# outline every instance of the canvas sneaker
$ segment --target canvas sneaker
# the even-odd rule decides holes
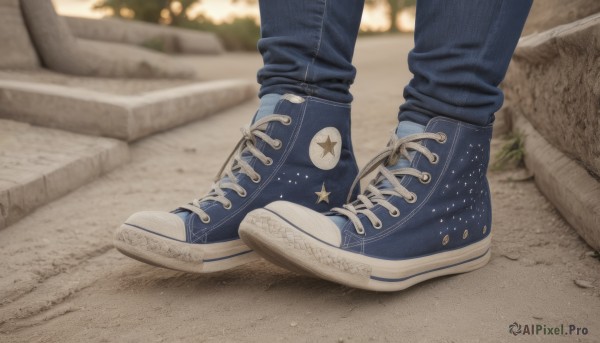
[[[328,101],[313,97],[303,97],[291,94],[280,95],[269,94],[270,100],[276,97],[271,111],[264,113],[262,104],[251,125],[242,129],[243,136],[219,173],[210,191],[205,195],[170,212],[146,211],[133,214],[115,232],[114,245],[122,253],[133,258],[154,265],[189,272],[205,273],[228,269],[254,260],[259,257],[240,240],[238,233],[239,224],[249,211],[263,207],[277,199],[299,204],[316,212],[328,211],[332,206],[343,206],[353,180],[358,172],[352,147],[350,133],[350,105]]]
[[[490,258],[491,206],[490,194],[486,173],[488,164],[492,126],[477,126],[437,116],[429,122],[422,132],[400,137],[394,135],[385,150],[378,155],[359,173],[357,180],[377,169],[376,176],[365,191],[354,201],[334,209],[328,214],[322,214],[300,205],[284,201],[278,201],[249,213],[240,226],[240,235],[243,241],[265,258],[293,270],[356,288],[380,291],[396,291],[438,276],[472,271],[485,265]],[[398,160],[406,161],[404,166]]]

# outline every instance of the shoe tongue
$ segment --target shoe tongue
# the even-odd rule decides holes
[[[275,108],[280,99],[281,99],[282,95],[274,93],[270,93],[265,95],[260,98],[260,104],[258,109],[253,119],[252,120],[252,124],[265,117],[274,114]],[[252,156],[250,153],[246,152],[242,155],[242,159],[246,162],[250,163]],[[265,126],[268,124],[264,124],[259,127]]]
[[[252,121],[254,123],[259,120],[269,115],[274,114],[274,110],[282,95],[273,93],[264,95],[260,99],[260,104],[258,109]],[[192,212],[185,210],[175,213],[185,221]],[[242,155],[242,159],[249,163],[253,157],[249,153],[245,153]],[[211,203],[209,202],[203,202],[200,207],[205,208]],[[227,178],[226,176],[223,180],[225,181]]]
[[[401,121],[398,125],[395,132],[398,138],[402,138],[413,134],[422,133],[425,131],[425,126],[409,121]],[[406,158],[400,157],[397,162],[393,165],[387,167],[388,169],[393,170],[395,169],[409,167],[410,163]],[[348,218],[344,216],[336,215],[332,215],[328,218],[337,225],[341,229],[345,224],[348,220]],[[385,180],[380,183],[378,188],[382,189],[389,188],[393,188],[389,181]],[[416,152],[412,151],[408,153],[413,157]]]
[[[403,138],[413,134],[423,133],[425,130],[425,126],[414,122],[408,121],[401,121],[398,125],[395,133],[398,138]],[[410,166],[410,161],[401,155],[397,162],[393,165],[387,166],[388,170],[393,170],[401,168],[406,168]],[[379,189],[380,188],[391,188],[392,186],[389,181],[385,180],[381,182]],[[413,159],[415,151],[410,151],[409,154]]]

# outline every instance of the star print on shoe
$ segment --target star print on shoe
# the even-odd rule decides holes
[[[329,195],[332,193],[326,191],[325,185],[324,182],[321,189],[319,192],[315,192],[318,198],[317,199],[317,204],[323,202],[329,203]]]
[[[240,235],[245,243],[268,260],[290,269],[353,287],[379,291],[397,291],[438,276],[472,271],[485,265],[490,257],[491,200],[486,175],[492,126],[482,127],[439,117],[431,120],[423,132],[392,138],[386,149],[376,156],[357,176],[354,185],[371,172],[377,170],[377,175],[370,183],[364,193],[341,207],[334,207],[329,214],[318,213],[306,207],[283,201],[278,201],[249,213],[240,226]]]
[[[323,157],[327,154],[329,153],[334,156],[335,156],[334,148],[335,146],[338,142],[332,142],[330,137],[328,136],[327,135],[327,139],[325,142],[319,143],[317,144],[323,148]]]
[[[352,149],[350,134],[350,105],[332,102],[312,97],[302,97],[290,94],[282,95],[273,94],[261,98],[261,105],[251,125],[242,129],[242,137],[217,175],[216,180],[207,194],[170,212],[146,211],[133,214],[115,231],[114,246],[125,255],[150,264],[183,271],[203,273],[228,269],[254,260],[259,257],[240,240],[238,233],[239,224],[248,212],[280,199],[300,204],[318,212],[325,212],[332,206],[341,206],[358,171]],[[336,159],[332,160],[330,154],[324,158],[310,153],[314,141],[320,141],[323,134],[330,134],[338,142],[335,146]],[[314,202],[315,192],[324,192],[320,201]],[[317,167],[317,163],[328,168]]]

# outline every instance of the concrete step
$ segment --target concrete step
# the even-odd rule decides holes
[[[256,94],[255,83],[245,80],[226,80],[194,83],[162,89],[127,95],[113,94],[118,92],[118,86],[110,94],[89,89],[77,88],[47,83],[33,82],[12,79],[0,79],[0,118],[11,119],[41,126],[56,128],[74,132],[115,138],[127,141],[132,141],[151,134],[169,129],[207,116],[245,101]]]
[[[17,221],[40,206],[48,203],[87,183],[101,175],[129,161],[129,149],[126,143],[109,138],[91,137],[52,129],[42,128],[7,120],[0,120],[0,229]]]

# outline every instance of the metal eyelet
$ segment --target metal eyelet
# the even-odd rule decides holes
[[[286,126],[291,124],[292,122],[292,121],[291,117],[287,116],[286,116],[284,120],[282,122],[285,126],[286,124]]]
[[[228,210],[232,208],[232,203],[230,202],[228,203],[223,205],[223,208]]]
[[[394,211],[389,211],[390,216],[394,217],[398,217],[400,215],[400,211],[397,209],[392,210]]]
[[[251,177],[252,182],[257,183],[259,183],[261,180],[261,176],[257,174],[256,177],[255,179],[255,177]]]
[[[357,233],[362,235],[366,233],[365,232],[364,228],[360,227],[362,228],[356,228]]]
[[[275,150],[279,150],[282,146],[282,144],[281,140],[276,140],[273,146],[273,147]]]
[[[431,174],[426,172],[425,171],[419,179],[419,181],[423,184],[428,184],[431,180]]]
[[[411,203],[411,204],[416,202],[417,200],[417,195],[415,193],[411,193],[411,197],[409,198],[405,198],[405,200],[407,203]]]
[[[372,226],[376,229],[381,229],[382,227],[382,222],[378,221],[380,222],[377,222]]]
[[[438,132],[438,135],[440,135],[440,139],[436,140],[441,144],[444,144],[447,140],[447,136],[446,134],[442,132]]]
[[[202,222],[206,224],[209,223],[210,223],[211,220],[209,216],[207,216],[205,221],[204,217],[203,219],[202,217],[200,218]]]
[[[273,159],[269,158],[267,158],[267,160],[264,164],[264,165],[269,166],[273,164]]]
[[[433,154],[433,160],[429,162],[431,162],[431,164],[437,164],[439,161],[439,155],[438,155],[434,153]]]
[[[240,191],[242,192],[238,192],[238,195],[241,197],[245,197],[247,196],[247,192],[244,190]]]

